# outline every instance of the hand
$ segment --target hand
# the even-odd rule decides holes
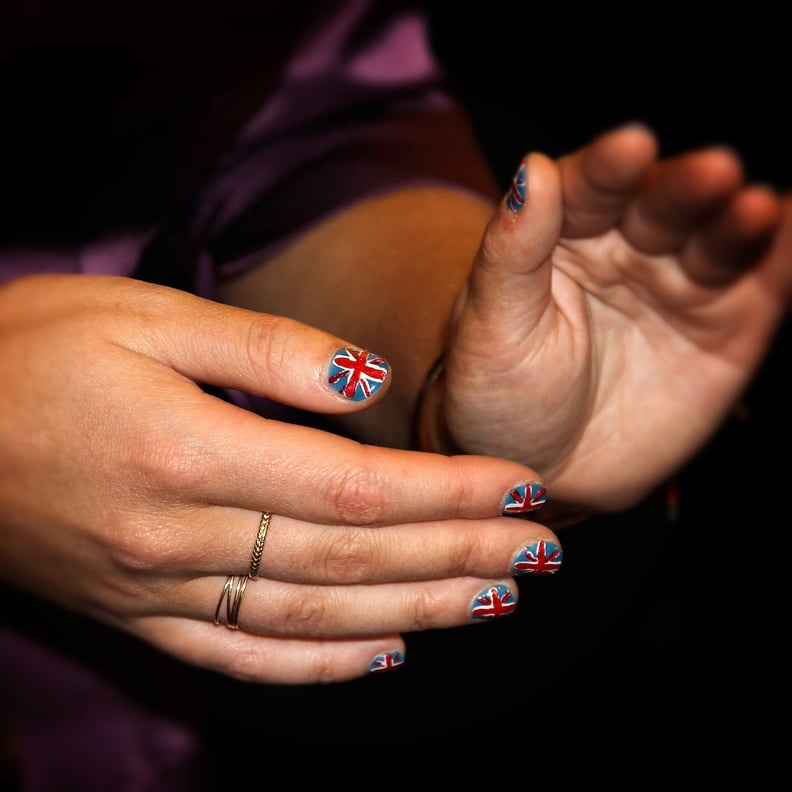
[[[500,518],[508,492],[518,482],[537,481],[534,472],[517,463],[474,457],[460,459],[364,446],[340,436],[263,418],[206,392],[197,383],[242,390],[303,409],[329,413],[353,412],[366,406],[339,393],[340,381],[329,387],[330,360],[344,341],[289,319],[223,306],[171,289],[114,277],[40,275],[13,281],[0,288],[0,381],[4,382],[0,432],[0,576],[5,582],[56,604],[123,629],[188,662],[256,682],[328,682],[365,674],[376,655],[405,651],[401,632],[475,623],[475,595],[495,585],[509,588],[513,606],[518,592],[508,576],[522,572],[521,550],[538,542],[558,542],[550,531],[532,522]],[[272,513],[257,579],[250,580],[239,603],[238,630],[227,629],[221,594],[230,574],[245,580],[262,511]],[[371,403],[387,391],[387,378]],[[221,625],[213,621],[219,603]]]
[[[526,158],[524,202],[515,184],[516,212],[503,200],[491,218],[468,283],[457,301],[447,364],[445,418],[451,437],[460,450],[516,459],[540,471],[553,503],[563,500],[601,511],[632,506],[680,466],[707,440],[738,400],[760,363],[788,306],[792,270],[792,196],[783,203],[767,188],[745,186],[738,158],[726,149],[711,149],[657,161],[655,138],[644,128],[630,127],[610,132],[555,164],[538,153]],[[783,213],[784,223],[772,247],[767,247]]]

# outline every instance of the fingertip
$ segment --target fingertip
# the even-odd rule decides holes
[[[700,285],[711,287],[722,287],[732,282],[743,273],[761,265],[779,235],[784,211],[782,200],[774,190],[764,185],[751,185],[738,191],[718,218],[702,231],[699,238],[685,259],[685,268],[689,276]]]
[[[518,599],[518,589],[513,580],[491,583],[476,593],[470,605],[470,617],[475,621],[488,621],[510,615],[516,610]]]
[[[784,206],[783,199],[772,186],[765,184],[753,184],[745,187],[736,198],[741,214],[746,218],[745,222],[750,226],[750,233],[764,233],[775,228],[781,223],[784,212]]]
[[[772,243],[774,236],[781,226],[784,215],[784,208],[781,196],[770,187],[763,185],[748,185],[735,195],[726,219],[731,225],[731,232],[744,241],[746,259],[756,261]]]
[[[605,131],[599,136],[598,140],[618,140],[621,145],[632,145],[644,147],[650,144],[656,151],[658,144],[658,136],[654,129],[645,122],[637,120],[630,120],[622,124],[613,127]]]
[[[521,159],[515,171],[504,199],[504,205],[512,220],[521,211],[525,204],[527,193],[527,163],[528,155],[524,155]]]
[[[512,486],[503,498],[501,505],[501,516],[526,519],[530,519],[530,513],[542,507],[547,501],[547,494],[544,485],[538,481],[525,481]]]
[[[405,662],[405,652],[401,649],[396,648],[378,652],[371,660],[368,667],[368,672],[370,675],[384,673],[401,667]]]
[[[379,354],[334,335],[291,318],[201,301],[200,307],[205,308],[204,314],[193,310],[189,333],[182,330],[188,323],[182,319],[172,321],[174,328],[178,328],[179,354],[173,367],[186,376],[215,387],[239,391],[254,399],[264,399],[285,407],[326,414],[353,411],[379,399],[388,390],[392,377],[390,364]]]
[[[529,191],[529,180],[532,188],[537,189],[536,182],[542,170],[548,164],[554,167],[552,161],[540,152],[534,151],[524,154],[517,165],[506,193],[501,203],[506,212],[506,216],[512,220],[516,220],[530,198]]]
[[[560,571],[563,560],[563,552],[560,542],[556,539],[537,538],[523,543],[513,555],[510,573],[516,576],[541,577],[556,575]]]
[[[371,400],[387,391],[391,378],[391,367],[385,358],[369,350],[353,345],[344,345],[334,350],[329,361],[325,378],[326,386],[344,403],[360,404]]]
[[[641,179],[649,166],[658,158],[659,146],[657,138],[649,128],[639,123],[631,123],[605,133],[595,140],[591,146],[584,150],[582,169],[582,174],[593,189],[608,192],[630,190]]]

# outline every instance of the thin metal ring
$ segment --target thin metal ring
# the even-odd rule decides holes
[[[251,580],[258,577],[259,569],[265,541],[271,518],[271,514],[267,512],[263,512],[260,522],[250,561],[248,576]]]
[[[248,580],[247,576],[241,576],[229,575],[225,582],[215,611],[214,622],[217,625],[221,624],[220,615],[224,600],[226,605],[226,626],[233,630],[238,630],[238,618],[241,601],[247,585]]]

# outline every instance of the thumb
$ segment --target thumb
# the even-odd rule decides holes
[[[522,335],[536,324],[551,299],[552,264],[550,255],[559,238],[563,220],[561,181],[557,166],[543,154],[533,152],[523,158],[514,176],[509,190],[496,209],[487,227],[472,269],[466,292],[456,307],[456,330],[464,336],[484,338],[502,338],[503,331],[515,331]]]
[[[229,306],[176,290],[171,290],[164,330],[156,335],[156,347],[143,350],[194,381],[213,386],[239,390],[255,397],[261,397],[302,409],[326,413],[350,412],[378,400],[389,388],[392,370],[386,360],[373,351],[292,319]],[[149,335],[143,343],[150,347],[153,343]]]

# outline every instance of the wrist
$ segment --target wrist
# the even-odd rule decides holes
[[[445,419],[445,385],[446,355],[444,351],[434,362],[427,374],[417,398],[412,421],[411,432],[412,436],[411,441],[414,448],[421,451],[450,455],[462,453],[451,437]]]

